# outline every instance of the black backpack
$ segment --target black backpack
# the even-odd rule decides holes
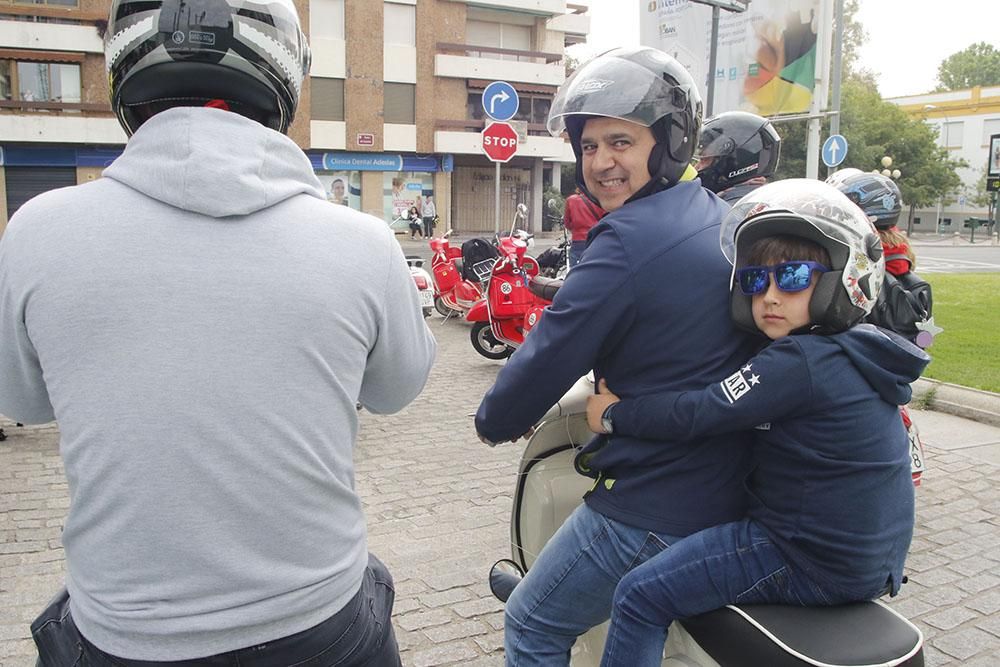
[[[875,305],[867,321],[883,328],[891,330],[914,342],[920,330],[916,325],[928,322],[932,316],[932,291],[930,285],[913,272],[909,272],[896,276],[886,272],[883,285]]]
[[[472,267],[479,262],[499,257],[499,251],[494,245],[484,238],[472,238],[462,244],[461,248],[462,254],[462,277],[467,280],[478,281],[479,277],[474,273]]]

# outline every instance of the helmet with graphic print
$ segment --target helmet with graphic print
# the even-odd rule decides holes
[[[689,72],[674,58],[659,50],[647,47],[630,47],[613,49],[581,65],[559,89],[553,101],[547,121],[548,130],[555,137],[567,132],[577,160],[576,185],[591,198],[583,179],[581,137],[586,120],[590,117],[608,117],[632,122],[650,128],[656,141],[648,160],[649,182],[631,197],[629,201],[666,189],[679,181],[688,167],[696,146],[702,120],[702,100],[696,85]]]
[[[827,179],[863,211],[878,229],[883,230],[889,229],[897,224],[902,208],[901,193],[897,185],[892,179],[878,173],[858,171],[838,178],[832,181],[839,171]]]
[[[168,108],[179,106],[204,106],[220,99],[227,108],[285,133],[295,114],[303,80],[310,67],[310,52],[292,0],[113,0],[105,40],[105,58],[109,79],[111,103],[126,133],[130,135],[149,117]]]
[[[816,331],[822,334],[843,331],[859,321],[873,309],[883,284],[884,266],[881,241],[873,225],[857,206],[833,186],[811,179],[790,179],[764,185],[739,200],[723,221],[720,239],[723,251],[734,267],[731,288],[731,312],[734,322],[743,329],[758,333],[751,310],[752,297],[743,294],[737,281],[737,270],[746,266],[749,250],[758,239],[779,235],[794,236],[813,242],[825,249],[830,259],[829,271],[820,274],[809,303],[810,320]]]
[[[705,122],[694,160],[712,160],[698,172],[703,186],[717,193],[753,178],[773,176],[777,167],[780,153],[780,137],[769,120],[756,114],[740,111],[720,113]]]

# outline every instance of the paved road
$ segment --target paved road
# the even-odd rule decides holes
[[[512,445],[489,449],[476,441],[469,416],[502,364],[477,357],[469,344],[467,324],[454,320],[444,323],[435,315],[429,322],[439,342],[439,357],[425,392],[406,410],[389,418],[363,414],[358,450],[357,482],[369,521],[371,549],[386,561],[396,577],[398,594],[394,620],[405,666],[502,665],[502,611],[484,583],[490,564],[508,553],[508,515],[519,450]],[[993,667],[1000,664],[1000,430],[944,414],[914,412],[924,432],[929,469],[918,493],[918,525],[908,565],[910,582],[892,604],[915,620],[928,637],[927,664],[933,666]],[[54,426],[19,428],[0,421],[11,437],[0,445],[0,666],[32,666],[35,653],[27,632],[30,621],[61,583],[64,563],[58,536],[68,504]]]

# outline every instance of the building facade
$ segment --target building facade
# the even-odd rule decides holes
[[[496,79],[508,82],[518,91],[521,103],[513,121],[520,138],[517,156],[500,168],[501,227],[509,222],[519,202],[529,204],[529,229],[541,229],[543,187],[559,183],[561,163],[574,161],[569,144],[546,133],[545,122],[555,91],[565,78],[564,47],[584,41],[589,30],[588,0],[314,0],[295,0],[314,58],[289,135],[306,151],[330,200],[374,215],[390,223],[412,206],[420,208],[432,196],[443,227],[471,233],[494,230],[495,167],[483,154],[480,133],[488,123],[481,102],[484,87]],[[110,0],[0,0],[0,230],[21,204],[42,191],[92,180],[121,152],[126,138],[109,106],[102,47]]]
[[[965,220],[970,217],[987,218],[988,208],[973,201],[977,186],[989,159],[990,135],[1000,134],[1000,87],[976,87],[968,90],[949,91],[894,98],[886,100],[898,105],[912,117],[921,119],[937,128],[939,145],[946,147],[952,159],[964,159],[969,166],[958,169],[962,182],[962,188],[953,199],[940,201],[935,206],[914,210],[913,231],[947,233],[962,232]],[[906,178],[904,165],[902,179]]]

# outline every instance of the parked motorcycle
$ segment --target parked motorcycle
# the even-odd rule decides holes
[[[664,651],[662,667],[731,667],[838,666],[923,667],[922,634],[916,626],[880,601],[825,607],[799,607],[776,605],[731,605],[672,625]],[[490,572],[490,587],[496,597],[504,603],[551,536],[582,500],[582,496],[593,484],[593,480],[576,472],[574,457],[593,435],[586,424],[586,398],[595,391],[593,377],[581,378],[540,420],[522,453],[515,487],[511,520],[511,558],[498,561]],[[580,636],[570,654],[574,667],[598,666],[607,630],[606,623]]]
[[[498,238],[500,257],[493,263],[484,301],[471,308],[465,318],[474,323],[470,335],[472,344],[478,353],[487,358],[497,360],[507,358],[523,342],[525,337],[538,322],[545,307],[551,303],[554,294],[561,282],[539,277],[539,267],[536,260],[527,255],[528,241],[524,234],[518,234],[516,228],[518,220],[525,217],[528,208],[523,204],[519,204],[510,233]]]
[[[433,281],[430,275],[423,267],[424,259],[418,256],[412,255],[406,255],[406,260],[410,270],[410,273],[414,280],[419,294],[421,307],[424,318],[429,317],[434,307],[434,302],[435,298]]]
[[[493,259],[472,260],[471,252],[466,252],[466,244],[480,251],[483,245],[490,247],[489,242],[479,239],[472,239],[458,248],[451,247],[449,238],[454,230],[448,230],[443,236],[431,238],[429,244],[432,251],[431,269],[434,291],[433,307],[443,316],[449,317],[457,313],[465,313],[483,299],[483,281],[488,278]],[[492,259],[498,254],[494,250],[491,254]],[[458,260],[462,260],[462,269],[458,265]]]

